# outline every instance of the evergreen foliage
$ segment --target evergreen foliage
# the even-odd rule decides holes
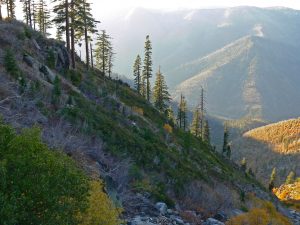
[[[150,79],[152,76],[152,46],[149,35],[147,35],[146,38],[144,49],[144,62],[142,75],[143,75],[142,81],[143,87],[143,95],[149,102],[150,100],[151,88],[150,83]]]
[[[269,187],[269,191],[272,191],[275,186],[275,182],[277,174],[276,176],[276,168],[273,168],[270,178],[269,184],[268,189]]]
[[[194,112],[193,115],[192,123],[190,128],[190,132],[195,136],[198,137],[202,137],[202,133],[200,125],[201,115],[200,116],[200,111],[199,107],[197,107]]]
[[[18,78],[19,74],[19,68],[17,64],[17,62],[13,53],[10,49],[6,49],[4,57],[4,66],[7,72],[15,78]]]
[[[154,87],[153,92],[154,105],[160,112],[165,113],[166,111],[171,98],[170,99],[170,95],[168,91],[168,88],[165,81],[164,77],[159,68],[159,69],[156,75],[156,79]]]
[[[285,184],[291,184],[295,182],[295,174],[292,170],[288,175],[286,179]]]
[[[187,110],[187,104],[184,96],[181,94],[180,102],[179,103],[177,119],[177,123],[179,127],[180,129],[181,127],[184,131],[186,130],[187,120],[187,114],[186,116]]]
[[[95,53],[96,63],[96,67],[100,69],[101,72],[105,75],[111,75],[112,57],[113,53],[112,44],[110,40],[111,38],[106,32],[105,30],[102,30],[100,34],[98,35],[96,45]]]
[[[37,22],[39,29],[40,32],[45,36],[47,35],[47,31],[52,27],[52,22],[50,19],[50,12],[48,8],[45,0],[39,0],[39,1],[36,8],[36,12],[35,19]]]
[[[141,74],[141,67],[142,67],[141,63],[141,59],[140,55],[137,55],[137,56],[134,63],[133,69],[134,81],[135,87],[139,94],[141,94],[142,79]]]
[[[226,154],[226,153],[228,149],[229,139],[228,141],[229,137],[229,133],[228,128],[225,124],[224,131],[223,142],[222,153],[225,154]]]

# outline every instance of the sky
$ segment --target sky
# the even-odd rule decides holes
[[[287,7],[296,9],[300,9],[300,0],[208,0],[160,0],[90,0],[94,6],[93,8],[97,15],[102,15],[103,17],[107,17],[116,13],[120,11],[127,10],[134,8],[139,7],[154,9],[172,10],[181,9],[208,8],[223,7],[245,6],[244,5],[250,6],[267,7],[272,7],[276,6]]]

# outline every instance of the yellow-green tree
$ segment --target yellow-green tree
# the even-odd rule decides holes
[[[116,208],[105,192],[103,190],[103,185],[102,181],[98,181],[94,180],[90,182],[90,188],[88,200],[88,204],[89,204],[88,208],[84,213],[80,213],[78,216],[79,220],[81,221],[81,225],[118,225],[122,222],[119,218],[121,211],[120,209]]]

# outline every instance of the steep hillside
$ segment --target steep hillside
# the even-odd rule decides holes
[[[272,169],[276,167],[278,176],[277,185],[279,185],[285,181],[285,179],[290,171],[294,171],[296,174],[300,174],[300,118],[296,119],[293,119],[265,126],[251,130],[243,135],[243,137],[233,141],[233,156],[236,161],[240,161],[244,156],[247,160],[248,166],[254,171],[257,176],[257,178],[266,183],[268,182]]]
[[[297,50],[290,46],[272,41],[265,38],[254,36],[247,36],[205,57],[182,66],[178,68],[178,72],[173,75],[185,80],[176,87],[174,94],[177,99],[181,92],[189,99],[189,103],[194,106],[198,104],[201,86],[205,87],[207,99],[207,109],[209,113],[231,119],[239,119],[245,117],[256,118],[271,121],[277,121],[281,119],[299,116],[300,106],[294,103],[294,99],[300,99],[300,92],[296,85],[300,82],[298,74],[300,62],[297,56]],[[179,74],[187,74],[184,76]]]
[[[114,199],[115,203],[124,208],[124,217],[131,218],[138,214],[158,215],[153,203],[157,201],[164,201],[171,207],[177,206],[176,210],[196,210],[203,219],[215,214],[222,210],[229,214],[233,209],[242,207],[243,203],[239,197],[240,193],[254,192],[263,199],[272,199],[251,176],[247,176],[231,163],[212,151],[210,147],[188,133],[177,128],[139,95],[127,85],[118,80],[109,79],[96,70],[87,71],[84,64],[78,61],[76,70],[69,69],[69,56],[64,44],[52,39],[47,39],[38,33],[31,30],[18,22],[0,22],[0,97],[0,111],[5,122],[10,124],[18,130],[25,127],[39,126],[42,130],[43,141],[50,147],[62,149],[79,163],[86,173],[93,177],[100,177],[105,180],[108,193]]]

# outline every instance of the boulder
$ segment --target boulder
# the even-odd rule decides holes
[[[147,218],[143,218],[140,216],[135,217],[131,222],[128,223],[131,225],[155,225],[154,223],[150,222],[149,222]]]
[[[161,213],[159,214],[165,215],[167,212],[168,207],[167,206],[165,203],[161,202],[157,202],[155,205],[155,208]]]
[[[226,225],[224,223],[220,221],[213,218],[208,218],[206,222],[205,221],[204,225]]]
[[[48,81],[50,81],[52,84],[54,81],[56,76],[46,65],[42,65],[39,70],[40,70],[41,74],[42,73],[47,77]]]
[[[227,215],[223,212],[220,212],[216,214],[213,218],[222,222],[226,222],[228,219]]]

